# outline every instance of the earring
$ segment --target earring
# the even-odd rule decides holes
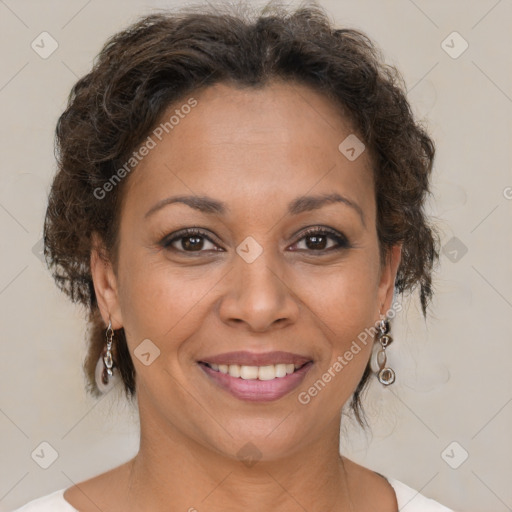
[[[113,359],[112,352],[112,347],[114,332],[109,318],[109,324],[106,330],[106,339],[107,343],[102,352],[96,366],[95,377],[96,385],[102,394],[108,393],[117,383],[119,379],[119,373],[116,369],[116,365]]]
[[[394,370],[386,366],[387,359],[385,349],[394,339],[389,335],[390,329],[389,319],[385,318],[380,320],[378,327],[379,330],[377,340],[380,343],[380,347],[376,346],[373,351],[371,364],[373,371],[377,374],[379,382],[386,386],[387,386],[395,382],[395,374]]]

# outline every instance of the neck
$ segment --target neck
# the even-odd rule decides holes
[[[165,431],[147,423],[141,415],[141,440],[139,452],[130,462],[127,502],[132,510],[151,510],[156,512],[174,510],[221,512],[234,511],[260,512],[265,509],[280,512],[311,510],[328,510],[353,511],[350,489],[343,459],[339,454],[339,417],[320,440],[278,459],[270,459],[257,453],[255,448],[246,444],[247,458],[240,460],[218,452],[215,448],[202,445],[167,424]]]

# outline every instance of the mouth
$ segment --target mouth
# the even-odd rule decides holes
[[[264,354],[254,354],[246,352],[232,353],[211,357],[204,360],[198,361],[198,365],[213,384],[241,400],[260,402],[278,400],[298,387],[313,364],[313,360],[295,354],[280,352],[275,352]]]

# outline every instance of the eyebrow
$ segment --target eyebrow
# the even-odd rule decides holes
[[[328,204],[337,203],[345,204],[357,212],[361,218],[362,224],[366,227],[364,213],[359,205],[353,201],[342,195],[337,193],[331,193],[312,196],[302,196],[291,201],[288,205],[288,214],[293,215],[297,215],[304,212],[316,210]],[[147,218],[156,212],[169,204],[180,203],[184,204],[203,213],[210,214],[224,215],[231,210],[225,203],[206,196],[171,196],[158,202],[146,212],[144,218]]]

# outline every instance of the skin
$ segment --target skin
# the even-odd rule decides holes
[[[384,478],[338,454],[341,409],[358,385],[373,345],[369,343],[305,406],[296,397],[318,380],[364,329],[374,325],[390,307],[401,248],[397,244],[382,263],[379,258],[373,178],[368,151],[350,162],[337,147],[354,130],[327,98],[305,86],[275,81],[261,89],[240,89],[221,83],[193,94],[199,104],[143,159],[124,184],[117,266],[104,259],[99,238],[91,255],[91,268],[99,307],[106,325],[110,317],[115,330],[124,327],[131,355],[142,341],[149,338],[161,353],[148,367],[135,357],[141,437],[139,453],[126,464],[67,490],[64,498],[79,510],[153,510],[262,511],[378,510],[394,512],[398,509],[393,489]],[[260,352],[282,350],[309,356],[315,363],[298,389],[273,402],[257,403],[237,399],[211,382],[196,362],[209,356],[236,350]],[[161,200],[174,195],[208,196],[226,203],[230,211],[223,216],[203,213],[179,203],[167,205],[145,219],[145,213]],[[363,216],[345,203],[334,203],[293,216],[286,212],[288,203],[300,196],[337,192],[359,205]],[[191,238],[174,241],[175,251],[160,245],[165,236],[191,226],[200,226],[207,236],[199,253],[182,246]],[[302,233],[309,227],[329,227],[347,237],[350,245],[334,251],[339,242],[327,237],[324,253]],[[251,264],[236,254],[237,246],[250,235],[264,250]],[[257,463],[248,468],[236,455],[249,442],[261,452]]]

